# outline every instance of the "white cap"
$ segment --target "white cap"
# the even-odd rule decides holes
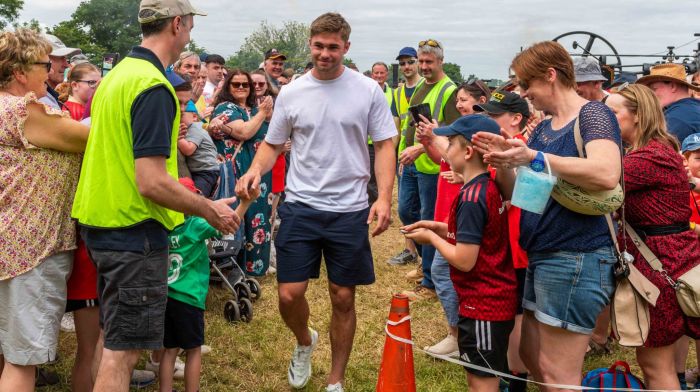
[[[46,38],[50,43],[52,47],[52,51],[50,54],[51,56],[60,57],[66,57],[77,54],[81,53],[81,49],[77,48],[72,48],[68,47],[57,37],[53,35],[49,34],[44,34],[44,38]]]

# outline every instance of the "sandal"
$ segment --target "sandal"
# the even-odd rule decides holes
[[[588,349],[585,356],[594,356],[612,354],[612,340],[609,336],[604,344],[596,343],[592,338],[589,340]]]

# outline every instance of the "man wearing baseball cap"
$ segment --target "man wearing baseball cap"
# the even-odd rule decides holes
[[[487,103],[479,104],[473,106],[474,112],[484,112],[498,123],[501,128],[507,132],[510,138],[520,134],[522,130],[525,126],[530,116],[529,106],[527,102],[517,94],[512,92],[498,90],[493,92],[490,99]]]
[[[60,109],[62,105],[58,99],[59,94],[54,90],[58,85],[64,81],[65,70],[70,66],[68,58],[81,53],[81,49],[68,47],[57,37],[50,34],[44,34],[44,38],[52,45],[52,51],[49,55],[51,66],[47,82],[47,95],[41,98],[39,101],[56,109]]]
[[[664,110],[664,114],[669,132],[680,141],[684,141],[688,136],[700,132],[700,100],[694,99],[691,95],[691,91],[700,91],[700,87],[688,82],[685,65],[669,63],[657,65],[651,68],[650,74],[639,79],[637,83],[645,85],[652,89],[659,100]]]
[[[592,57],[577,57],[572,61],[574,62],[575,76],[577,87],[577,91],[580,96],[590,101],[595,101],[602,102],[608,94],[602,89],[603,82],[607,81],[607,78],[603,75],[598,61]]]
[[[284,63],[286,60],[286,56],[274,48],[272,48],[265,52],[265,56],[263,68],[269,79],[276,88],[279,88],[279,84],[277,79],[281,76],[284,70]]]
[[[177,60],[181,51],[190,40],[190,32],[194,26],[194,15],[204,15],[192,7],[188,0],[141,0],[138,18],[143,36],[141,45],[135,47],[102,81],[93,98],[91,134],[87,144],[72,213],[80,224],[81,233],[97,269],[101,332],[95,359],[98,371],[93,391],[128,391],[131,372],[143,349],[158,349],[162,348],[165,307],[167,298],[168,232],[184,221],[182,213],[201,216],[223,233],[235,232],[241,220],[228,205],[234,200],[225,199],[214,202],[192,193],[177,181],[177,142],[180,118],[176,93],[166,77],[165,68]]]

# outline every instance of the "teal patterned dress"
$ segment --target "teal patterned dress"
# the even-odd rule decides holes
[[[244,229],[245,237],[242,258],[244,262],[244,269],[248,275],[261,276],[265,274],[269,266],[271,239],[271,226],[270,222],[272,194],[270,193],[271,187],[271,173],[266,173],[261,179],[260,188],[261,192],[260,196],[249,208],[244,217]],[[269,125],[265,120],[253,137],[243,142],[240,152],[233,158],[237,146],[241,142],[226,135],[223,140],[214,140],[217,149],[219,162],[234,160],[234,170],[237,178],[246,173],[251,164],[260,144],[264,141]],[[228,115],[229,122],[240,119],[247,122],[252,117],[256,115],[259,110],[255,107],[249,112],[244,108],[230,102],[225,102],[218,105],[212,114],[212,118],[224,114]]]

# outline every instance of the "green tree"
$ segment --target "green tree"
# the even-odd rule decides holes
[[[462,74],[460,65],[453,63],[448,62],[443,64],[443,68],[444,72],[448,75],[453,82],[457,84],[461,84],[464,80],[464,78]]]
[[[100,62],[102,54],[109,52],[115,52],[124,57],[132,47],[140,42],[141,32],[137,17],[139,6],[139,0],[87,0],[82,2],[71,16],[70,20],[62,22],[50,29],[49,33],[56,35],[68,46],[80,48],[94,62]]]
[[[24,5],[24,0],[0,0],[0,30],[4,29],[7,25],[13,22],[18,16]]]
[[[30,19],[32,20],[21,22],[22,23],[17,22],[13,22],[12,25],[15,29],[23,28],[26,29],[30,29],[43,34],[43,30],[41,26],[39,21],[35,19]]]
[[[184,49],[184,51],[188,51],[196,53],[200,55],[207,52],[207,48],[198,46],[194,40],[191,40]]]
[[[249,70],[257,68],[264,58],[264,52],[272,48],[276,49],[287,56],[286,67],[291,67],[295,69],[303,68],[309,60],[309,53],[308,40],[309,26],[303,23],[294,21],[285,21],[281,27],[275,26],[266,21],[262,21],[258,28],[249,35],[245,40],[239,51],[228,59],[227,65],[231,66],[240,67]]]

